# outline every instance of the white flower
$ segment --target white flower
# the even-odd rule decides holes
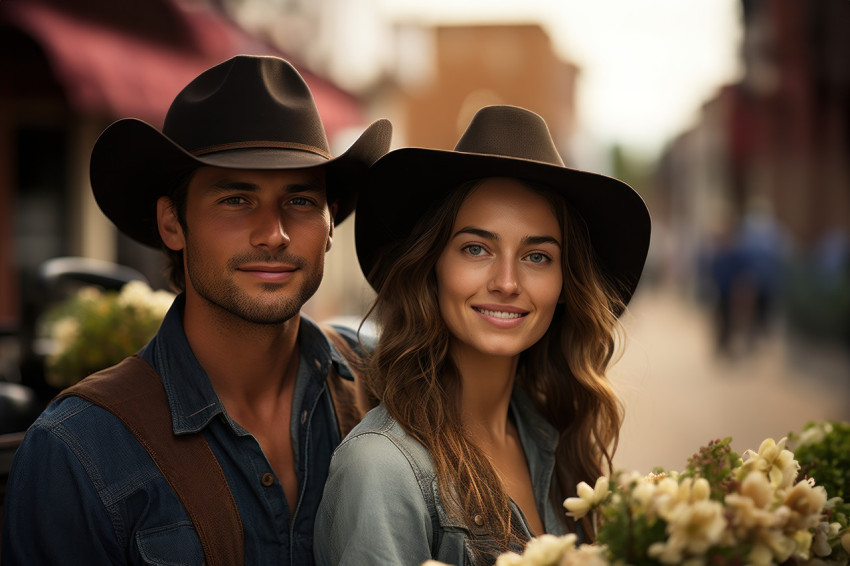
[[[495,566],[523,566],[523,557],[513,552],[507,552],[499,555],[495,563]],[[429,561],[421,566],[439,566],[433,563],[435,561]]]
[[[774,488],[779,489],[790,487],[796,478],[799,467],[798,461],[794,460],[793,453],[785,449],[787,438],[782,438],[777,444],[773,439],[769,438],[763,441],[757,453],[749,450],[743,455],[747,459],[743,461],[740,471],[739,479],[743,479],[748,473],[755,471],[765,474]]]
[[[161,290],[153,291],[147,283],[138,280],[134,280],[125,284],[122,288],[117,298],[117,304],[124,308],[132,308],[141,313],[147,313],[159,319],[163,318],[173,302],[175,295],[169,291]]]
[[[726,523],[723,513],[723,507],[719,502],[708,500],[701,500],[691,503],[683,501],[679,502],[666,518],[668,538],[666,542],[653,544],[649,550],[650,555],[657,558],[667,564],[680,564],[685,558],[697,556],[704,553],[712,546],[720,542]]]
[[[743,481],[738,492],[727,495],[724,501],[732,513],[731,521],[738,534],[743,537],[749,532],[757,529],[770,528],[777,520],[769,508],[774,499],[775,493],[765,476],[761,474],[749,474]]]
[[[799,447],[822,442],[828,434],[832,432],[833,428],[831,423],[825,422],[809,427],[800,434],[797,441],[797,447]]]
[[[523,559],[522,564],[538,566],[547,566],[557,564],[565,553],[574,549],[577,538],[575,534],[571,534],[562,536],[557,536],[549,534],[543,534],[531,539],[527,544],[522,556]]]
[[[151,295],[149,307],[151,310],[152,314],[158,318],[164,318],[167,312],[170,308],[175,298],[174,294],[168,291],[162,290],[157,290]]]
[[[820,486],[813,486],[809,481],[799,481],[792,489],[788,491],[783,502],[783,506],[778,512],[782,512],[783,516],[787,517],[787,521],[784,526],[786,530],[805,530],[815,527],[820,521],[820,517],[827,500],[826,490]],[[783,508],[787,508],[789,512],[785,515]]]
[[[580,482],[577,486],[577,493],[578,497],[571,497],[566,499],[563,504],[567,511],[567,515],[573,517],[576,521],[585,516],[589,511],[599,506],[609,494],[609,478],[605,476],[601,476],[597,480],[593,489],[585,482]]]
[[[118,295],[117,302],[121,307],[133,307],[143,311],[147,309],[150,303],[150,298],[153,292],[146,282],[134,280],[125,284]]]
[[[85,286],[77,291],[76,297],[81,301],[87,301],[92,302],[99,301],[103,294],[98,287],[90,286]]]
[[[55,322],[52,326],[51,330],[52,337],[55,341],[56,345],[56,349],[53,355],[59,355],[72,345],[76,340],[80,332],[80,324],[74,317],[63,317]]]
[[[593,545],[583,544],[578,548],[564,554],[558,566],[608,566],[608,561],[606,556],[607,548],[603,545]]]

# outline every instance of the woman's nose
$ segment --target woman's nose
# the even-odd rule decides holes
[[[499,260],[494,265],[494,272],[487,289],[491,292],[513,295],[520,293],[520,285],[516,266],[513,261],[505,260]]]

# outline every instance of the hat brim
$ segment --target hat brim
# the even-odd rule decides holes
[[[200,166],[210,166],[241,169],[278,170],[325,167],[328,192],[338,202],[334,222],[338,225],[353,211],[358,193],[364,186],[369,168],[388,149],[391,136],[391,123],[386,120],[379,120],[371,124],[344,153],[329,159],[308,151],[260,148],[231,150],[195,156],[148,123],[130,118],[114,122],[99,137],[92,151],[90,163],[90,180],[96,201],[103,212],[121,231],[143,244],[158,248],[160,241],[156,224],[156,200],[170,190],[183,177]]]
[[[607,176],[530,160],[486,154],[478,154],[420,148],[405,148],[390,152],[376,162],[372,169],[366,190],[361,193],[355,215],[356,250],[362,271],[374,288],[372,271],[385,246],[406,237],[417,219],[435,203],[443,199],[453,189],[465,181],[488,177],[509,177],[541,183],[557,190],[584,219],[588,228],[591,244],[606,275],[620,292],[625,304],[631,299],[641,275],[648,253],[651,225],[649,213],[643,199],[628,184]]]

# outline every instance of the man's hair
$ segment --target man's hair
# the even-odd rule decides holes
[[[434,266],[451,237],[451,230],[462,203],[481,181],[462,184],[418,222],[410,236],[382,253],[374,271],[378,295],[370,311],[380,330],[380,339],[367,367],[366,382],[372,394],[382,401],[392,417],[428,449],[434,461],[440,494],[449,511],[470,525],[481,514],[494,539],[506,549],[518,535],[511,527],[508,495],[492,464],[463,428],[458,403],[461,380],[449,354],[450,332],[440,314]],[[583,218],[572,210],[563,197],[549,187],[522,182],[548,200],[561,228],[564,245],[562,251],[563,295],[546,335],[520,355],[516,381],[530,396],[538,410],[559,432],[551,503],[559,510],[564,497],[575,496],[578,481],[593,483],[602,473],[604,465],[610,471],[622,421],[622,407],[605,374],[614,354],[622,302],[597,265]],[[584,522],[584,534],[591,541],[594,536],[590,522]],[[561,512],[565,526],[575,531],[576,525]]]
[[[186,212],[188,188],[196,170],[192,170],[180,177],[178,181],[172,185],[172,189],[165,195],[171,200],[171,204],[174,208],[178,221],[183,231],[184,235],[188,236],[188,229],[186,221]],[[165,254],[168,262],[165,269],[170,285],[175,292],[185,292],[184,250],[172,250],[161,241],[161,248]]]

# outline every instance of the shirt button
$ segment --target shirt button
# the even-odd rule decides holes
[[[269,487],[273,485],[275,481],[275,478],[273,474],[268,472],[262,475],[261,482],[264,487]]]
[[[306,423],[308,415],[308,411],[304,410],[301,415],[300,421],[302,425]]]
[[[474,519],[473,519],[476,525],[480,527],[481,526],[483,526],[484,522],[484,518],[480,515],[475,515]]]

